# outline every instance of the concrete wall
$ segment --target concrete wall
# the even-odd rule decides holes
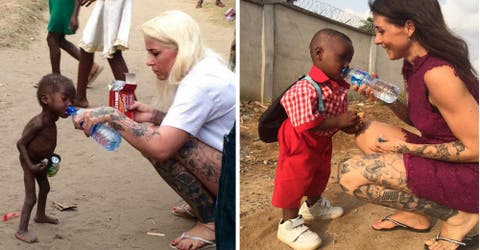
[[[401,85],[403,81],[401,75],[401,61],[390,61],[382,48],[377,48],[373,43],[373,36],[365,32],[286,3],[279,1],[274,1],[240,0],[240,88],[242,100],[254,100],[267,101],[280,95],[286,87],[300,76],[307,73],[311,66],[311,61],[308,46],[313,35],[319,30],[325,28],[335,29],[346,34],[352,39],[355,51],[351,65],[367,70],[376,72],[385,80]]]

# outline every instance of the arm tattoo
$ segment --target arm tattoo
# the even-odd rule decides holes
[[[111,117],[112,122],[111,123],[112,128],[113,128],[118,131],[124,131],[122,124],[130,129],[132,133],[135,137],[140,137],[144,136],[147,141],[151,140],[154,136],[159,134],[158,130],[158,126],[156,126],[152,129],[149,129],[149,126],[145,124],[141,124],[127,119],[126,116],[121,113],[119,114],[112,114]]]
[[[434,146],[436,150],[436,153],[434,153],[434,158],[442,160],[446,160],[450,159],[450,152],[448,150],[447,145],[441,144],[439,144]]]
[[[465,151],[465,145],[460,141],[455,141],[453,144],[453,146],[456,150],[456,155],[459,156],[461,152]]]
[[[373,184],[369,184],[358,187],[353,193],[357,198],[371,202],[376,204],[401,210],[406,211],[424,214],[440,219],[445,221],[458,213],[458,210],[447,207],[425,199],[419,198],[409,193],[387,188]]]
[[[435,159],[445,161],[453,161],[459,159],[461,153],[465,151],[465,145],[460,141],[454,141],[456,142],[449,143],[437,144],[417,145],[409,147],[405,144],[398,145],[394,148],[395,152],[403,154],[410,154],[419,156],[427,158]]]
[[[152,115],[151,123],[158,125],[160,125],[164,118],[166,114],[166,113],[161,112],[158,110],[154,109]]]

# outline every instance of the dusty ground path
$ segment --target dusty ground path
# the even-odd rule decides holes
[[[58,145],[56,151],[62,158],[61,168],[58,174],[50,179],[51,191],[48,197],[47,214],[57,217],[61,223],[57,225],[36,224],[31,219],[29,229],[38,235],[40,242],[33,244],[27,244],[15,239],[14,235],[18,225],[19,217],[0,223],[0,249],[168,249],[168,242],[193,226],[194,222],[179,218],[170,214],[170,207],[179,202],[180,198],[164,182],[149,163],[138,152],[125,142],[120,145],[118,152],[112,153],[105,151],[79,131],[73,129],[70,119],[58,120]],[[0,153],[3,157],[0,178],[0,215],[9,212],[20,211],[24,200],[23,173],[18,161],[18,152],[15,145],[27,121],[40,111],[32,84],[51,71],[46,36],[46,23],[40,25],[38,35],[34,36],[29,47],[24,49],[0,48],[0,117],[0,133],[3,137],[0,141]],[[149,102],[154,92],[154,77],[149,68],[145,66],[146,53],[144,49],[143,38],[139,26],[144,22],[165,10],[172,9],[182,10],[193,16],[200,24],[207,46],[212,48],[228,59],[230,47],[234,31],[234,24],[223,20],[223,11],[234,5],[234,0],[224,1],[228,7],[220,9],[207,1],[202,9],[195,9],[195,2],[186,0],[169,1],[165,0],[142,0],[134,2],[132,25],[130,33],[130,49],[123,54],[130,70],[136,73],[139,85],[136,94],[141,101]],[[91,107],[108,104],[107,86],[113,78],[107,61],[100,58],[98,52],[95,60],[106,68],[87,92]],[[62,73],[76,82],[77,62],[62,51]],[[60,212],[51,206],[51,201],[70,202],[78,205],[78,210]],[[81,10],[79,34],[66,38],[76,44],[92,7]],[[147,236],[147,232],[164,233],[165,237]]]

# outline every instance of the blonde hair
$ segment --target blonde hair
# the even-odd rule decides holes
[[[167,48],[177,49],[177,54],[175,62],[171,69],[167,80],[171,84],[179,84],[193,66],[200,61],[206,56],[206,49],[204,48],[198,23],[191,17],[182,11],[174,10],[164,12],[160,15],[144,23],[141,27],[145,35],[157,41]]]

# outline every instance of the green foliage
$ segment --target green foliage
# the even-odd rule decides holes
[[[373,18],[372,17],[368,17],[366,20],[362,21],[363,25],[359,27],[360,29],[368,32],[372,34],[375,34],[375,27],[373,22]]]

